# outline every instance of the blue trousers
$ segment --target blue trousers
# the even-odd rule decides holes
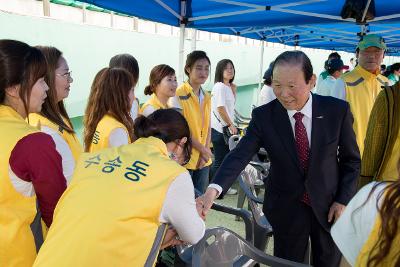
[[[194,188],[201,192],[202,194],[205,193],[207,187],[209,183],[209,174],[210,168],[209,166],[196,170],[188,170],[192,178],[193,184],[194,184]]]

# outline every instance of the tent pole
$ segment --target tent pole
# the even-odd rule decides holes
[[[265,42],[263,39],[261,42],[260,56],[260,60],[259,77],[259,89],[260,91],[263,85],[263,66],[264,50]]]
[[[196,50],[197,36],[197,31],[196,29],[192,29],[191,34],[192,35],[191,38],[191,51],[192,51]]]
[[[185,24],[181,23],[180,26],[180,32],[179,39],[180,37],[179,44],[179,55],[178,74],[178,81],[182,82],[184,81],[183,70],[184,66],[183,65],[184,49],[185,31]]]
[[[50,14],[50,0],[44,0],[43,3],[43,12],[44,16],[48,16],[49,18]]]

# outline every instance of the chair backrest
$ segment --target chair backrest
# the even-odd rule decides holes
[[[259,226],[268,230],[268,232],[272,232],[272,228],[265,216],[262,209],[263,200],[257,196],[254,184],[261,174],[251,165],[247,165],[239,177],[239,183],[241,188],[244,192],[248,200],[249,205],[255,222]]]
[[[266,254],[253,246],[231,230],[220,227],[218,228],[207,229],[204,237],[193,247],[192,266],[197,267],[212,266],[216,267],[229,266],[241,266],[256,262],[275,267],[302,267],[307,266],[302,264],[286,260]]]
[[[230,136],[230,137],[228,141],[229,150],[233,150],[236,146],[238,143],[240,139],[240,135],[234,135]]]

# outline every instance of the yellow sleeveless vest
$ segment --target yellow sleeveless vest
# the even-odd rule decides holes
[[[19,140],[32,133],[38,132],[38,130],[31,126],[12,108],[4,105],[0,105],[0,178],[0,266],[18,266],[25,267],[32,266],[36,256],[36,248],[33,234],[30,226],[34,219],[37,213],[36,204],[36,196],[28,197],[24,196],[16,191],[11,183],[9,175],[9,159],[12,151]]]
[[[380,74],[375,74],[371,73],[359,66],[357,66],[353,71],[343,74],[341,78],[345,81],[346,100],[349,102],[354,119],[353,128],[355,132],[357,143],[359,147],[361,156],[362,156],[364,148],[364,140],[366,136],[368,121],[373,105],[377,96],[382,89],[382,86],[388,83],[387,78]]]
[[[92,142],[89,149],[89,152],[95,152],[105,148],[109,148],[109,137],[112,131],[118,128],[121,128],[125,130],[128,136],[128,140],[130,144],[131,142],[127,129],[124,124],[123,124],[119,122],[113,117],[109,115],[105,115],[100,121],[97,126],[96,129],[95,133],[92,139]]]
[[[159,217],[167,191],[171,182],[186,170],[168,157],[166,146],[160,139],[151,137],[139,139],[132,144],[103,150],[96,153],[84,153],[78,162],[76,173],[71,183],[60,200],[55,210],[53,223],[36,261],[34,267],[52,266],[62,267],[79,266],[143,266],[150,252],[159,226]]]
[[[62,129],[56,124],[50,121],[50,120],[43,116],[37,113],[33,113],[29,115],[29,123],[33,126],[46,126],[58,132],[62,138],[66,141],[71,151],[76,162],[83,151],[82,145],[79,142],[77,137],[74,133],[70,133]],[[72,126],[67,123],[69,122],[64,119],[64,121],[67,125]]]
[[[208,134],[208,130],[210,126],[211,102],[211,98],[208,92],[204,92],[204,98],[202,107],[200,105],[198,96],[194,93],[192,87],[187,81],[177,89],[176,94],[179,100],[180,106],[181,104],[183,114],[189,125],[190,130],[192,137],[199,141],[202,145],[206,145]],[[193,148],[191,155],[191,159],[185,167],[188,169],[195,170],[200,156],[200,152]],[[211,165],[212,161],[210,159],[205,166]]]
[[[359,267],[363,267],[367,266],[368,260],[373,249],[378,240],[380,235],[381,223],[381,219],[378,213],[374,227],[370,234],[366,243],[365,243],[358,256],[355,266]],[[381,262],[380,261],[379,266],[384,267],[395,267],[394,262],[395,256],[397,256],[400,242],[400,234],[397,234],[392,243],[393,244],[390,251],[388,256]]]
[[[140,110],[141,115],[142,114],[145,108],[150,105],[154,107],[156,110],[161,109],[165,109],[169,107],[163,105],[159,100],[155,94],[153,93],[149,99],[143,104]]]

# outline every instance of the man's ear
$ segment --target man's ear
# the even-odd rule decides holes
[[[15,85],[10,87],[9,87],[5,89],[6,94],[8,97],[15,98],[19,98],[19,95],[20,85]]]
[[[317,78],[315,74],[313,74],[310,79],[309,84],[312,86],[311,89],[315,87]]]

